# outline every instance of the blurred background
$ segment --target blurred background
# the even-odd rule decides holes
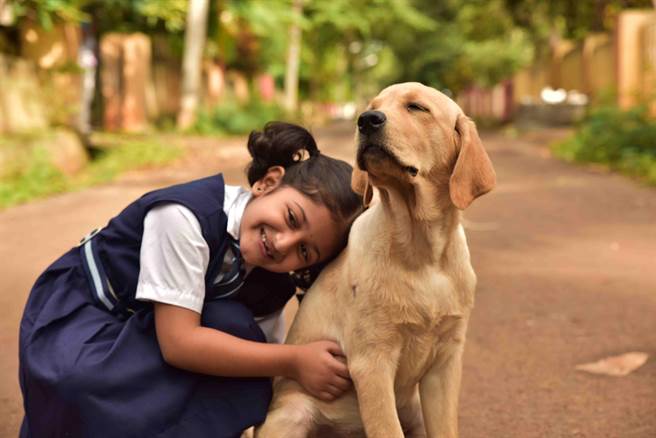
[[[223,171],[228,184],[245,184],[246,134],[272,119],[292,120],[310,128],[323,152],[353,162],[354,118],[383,87],[401,81],[419,81],[447,93],[474,119],[497,172],[498,186],[466,210],[464,223],[478,279],[476,305],[468,333],[460,407],[461,437],[575,437],[652,438],[656,436],[656,276],[656,0],[48,0],[0,0],[0,349],[0,437],[16,437],[23,414],[18,378],[18,327],[29,289],[44,268],[92,229],[102,225],[134,199],[150,190]],[[292,299],[287,315],[292,317],[297,303]],[[580,364],[599,373],[585,375]]]
[[[450,95],[483,127],[503,127],[509,131],[535,126],[579,126],[575,136],[555,147],[555,153],[566,159],[598,162],[656,182],[654,139],[656,43],[656,16],[652,0],[488,0],[82,0],[0,0],[0,209],[51,193],[105,181],[129,167],[166,163],[180,154],[170,137],[165,141],[153,134],[221,136],[246,133],[272,119],[295,120],[312,127],[341,119],[352,119],[373,95],[390,83],[419,80]],[[598,126],[610,128],[601,137]]]

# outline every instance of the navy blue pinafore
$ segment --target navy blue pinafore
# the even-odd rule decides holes
[[[31,437],[236,437],[245,429],[264,420],[271,396],[271,381],[267,378],[224,378],[193,373],[169,366],[163,360],[156,337],[152,304],[135,299],[144,216],[152,207],[165,203],[179,203],[190,209],[197,218],[210,249],[210,261],[206,277],[206,298],[201,317],[202,325],[255,341],[267,341],[254,319],[281,309],[295,291],[294,284],[288,274],[274,274],[255,267],[246,278],[236,262],[234,272],[225,272],[224,259],[229,256],[239,261],[238,247],[226,230],[227,218],[223,210],[224,184],[221,174],[148,193],[131,204],[101,230],[87,237],[80,246],[72,249],[56,261],[37,279],[27,302],[20,328],[20,383],[24,398],[25,414],[20,437]]]

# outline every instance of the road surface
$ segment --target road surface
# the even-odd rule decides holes
[[[550,157],[546,145],[560,133],[541,132],[509,138],[497,132],[482,135],[498,174],[498,186],[492,193],[475,201],[465,214],[472,260],[479,277],[475,311],[471,320],[466,349],[460,409],[460,436],[467,438],[510,437],[591,437],[643,438],[656,437],[656,191],[632,180],[596,169],[565,164]],[[17,337],[19,320],[29,289],[40,272],[55,258],[147,190],[223,171],[229,184],[244,184],[243,169],[248,159],[243,139],[215,140],[187,139],[189,153],[180,161],[164,169],[131,172],[112,184],[41,200],[0,212],[0,344],[3,350],[0,361],[0,437],[16,437],[22,414],[21,399],[17,381]],[[626,377],[606,377],[575,371],[575,365],[630,351],[644,351],[651,356],[645,365]],[[353,124],[343,124],[316,131],[321,151],[353,162]]]

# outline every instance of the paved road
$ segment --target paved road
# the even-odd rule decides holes
[[[461,437],[609,437],[656,437],[656,191],[620,176],[561,163],[549,157],[544,145],[554,134],[535,134],[515,139],[492,133],[482,136],[498,172],[499,185],[494,192],[476,201],[466,214],[473,264],[479,275],[479,286],[466,349],[460,415]],[[54,259],[92,228],[101,224],[146,190],[224,170],[228,183],[243,184],[242,170],[247,160],[243,140],[213,141],[198,139],[189,141],[190,155],[170,168],[128,174],[117,183],[39,201],[0,213],[0,341],[4,353],[0,357],[0,437],[15,437],[22,414],[17,379],[17,327],[28,290],[38,274]],[[589,375],[574,370],[575,365],[630,351],[643,351],[651,354],[648,363],[627,377],[615,378]],[[348,160],[352,158],[352,128],[346,125],[317,131],[321,150]]]

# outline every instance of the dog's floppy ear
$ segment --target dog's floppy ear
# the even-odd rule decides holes
[[[457,119],[456,130],[459,135],[459,154],[453,171],[451,175],[449,188],[451,200],[456,207],[462,210],[468,207],[474,199],[492,190],[496,183],[496,175],[490,159],[483,146],[473,121],[461,113]]]
[[[352,172],[351,183],[351,187],[353,191],[359,194],[363,197],[363,204],[365,208],[368,207],[371,202],[373,195],[373,186],[369,182],[368,172],[361,170],[355,166]]]

